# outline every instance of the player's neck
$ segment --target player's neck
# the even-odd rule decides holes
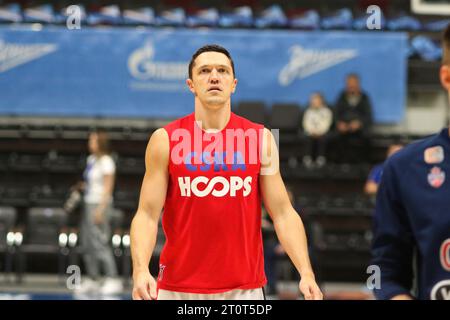
[[[225,105],[222,107],[214,109],[207,108],[199,104],[196,104],[195,109],[195,121],[202,121],[202,130],[219,130],[219,131],[224,129],[228,123],[231,115],[231,108],[229,104]]]

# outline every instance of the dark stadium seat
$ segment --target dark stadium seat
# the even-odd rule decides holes
[[[290,104],[275,103],[272,107],[269,117],[269,124],[270,128],[275,129],[280,129],[282,134],[294,134],[296,137],[300,127],[301,109],[300,105],[294,103]]]
[[[121,268],[124,284],[126,285],[129,279],[131,270],[131,256],[129,248],[129,231],[126,232],[124,227],[125,225],[125,215],[123,211],[119,209],[115,208],[113,211],[110,222],[112,234],[111,242],[112,244],[114,256],[115,256],[117,265]]]
[[[272,129],[279,130],[279,141],[280,145],[279,148],[283,150],[281,159],[289,159],[290,164],[296,164],[302,152],[299,138],[299,134],[301,114],[301,110],[299,105],[294,103],[290,104],[285,104],[277,103],[272,106],[269,118],[269,127]]]
[[[28,186],[8,184],[4,189],[0,201],[1,205],[12,206],[26,206],[29,204],[30,196],[30,189]]]
[[[369,263],[370,259],[371,227],[372,221],[371,217],[350,215],[338,215],[322,214],[311,217],[311,255],[313,258],[317,277],[319,281],[357,281],[363,281],[366,277],[366,267]],[[327,208],[326,212],[330,212]]]
[[[116,207],[125,210],[134,210],[137,208],[139,197],[139,189],[126,190],[126,189],[117,187],[119,188],[114,193],[114,203]]]
[[[0,268],[5,274],[8,278],[12,271],[14,251],[14,237],[13,228],[16,222],[17,214],[16,209],[12,207],[0,207],[0,253],[2,254],[2,258],[0,261]]]
[[[332,179],[343,180],[355,180],[364,179],[366,176],[365,172],[363,172],[363,167],[357,164],[329,164],[326,168],[328,172],[328,176]]]
[[[70,173],[79,172],[84,169],[86,162],[86,157],[82,155],[78,154],[62,154],[57,152],[53,150],[49,152],[43,161],[43,167],[47,170],[51,172]]]
[[[0,171],[7,171],[9,167],[9,155],[7,154],[0,154]]]
[[[241,101],[237,106],[235,113],[251,121],[261,124],[266,124],[266,107],[264,103],[260,101]]]
[[[118,174],[144,174],[145,170],[145,161],[144,157],[123,157],[119,156],[116,163],[117,167]]]
[[[26,135],[28,138],[39,139],[55,139],[59,137],[60,137],[62,129],[61,126],[57,125],[28,125],[27,128]]]
[[[280,158],[281,162],[288,161],[287,165],[293,168],[297,167],[304,152],[303,147],[303,138],[300,133],[301,131],[301,121],[302,111],[300,105],[293,103],[275,103],[270,110],[268,125],[272,130],[279,130],[279,138]],[[315,175],[316,171],[312,174]],[[305,172],[300,173],[304,174]]]
[[[293,172],[287,173],[290,171],[285,170],[284,166],[281,162],[280,164],[282,167],[282,171],[283,175],[291,175],[297,179],[308,180],[322,180],[326,178],[327,178],[327,174],[326,167],[318,168],[307,168],[307,167],[303,165],[299,165],[295,168]],[[284,148],[281,149],[284,150]],[[284,153],[284,151],[281,152]],[[299,163],[299,161],[296,162]]]
[[[23,244],[18,247],[18,254],[17,279],[19,282],[22,280],[23,274],[27,272],[27,261],[43,255],[57,255],[57,268],[60,279],[65,272],[67,265],[67,258],[69,251],[65,243],[61,243],[61,239],[60,235],[64,233],[67,222],[67,214],[62,208],[38,208],[34,207],[29,209],[27,215],[27,220],[23,237]]]
[[[42,169],[42,164],[44,159],[44,155],[40,154],[23,154],[13,153],[10,157],[9,161],[11,169],[17,171],[26,171],[37,172]]]
[[[113,250],[114,255],[117,261],[121,261],[123,257],[122,242],[123,228],[124,218],[124,214],[122,210],[115,208],[112,211],[110,219],[111,237],[111,242]]]
[[[120,209],[114,208],[110,218],[110,223],[111,237],[110,242],[117,266],[121,269],[125,284],[126,284],[130,276],[131,266],[131,255],[129,247],[130,246],[129,239],[129,231],[125,231],[125,220],[125,213]],[[69,245],[70,249],[69,256],[70,265],[80,265],[83,253],[83,248],[78,240],[79,239],[79,231],[74,228],[71,232],[73,238],[78,239],[71,244],[69,238]]]
[[[30,205],[38,207],[63,207],[66,196],[68,190],[61,188],[54,189],[49,185],[45,184],[43,185],[36,186],[31,189],[30,196]]]
[[[23,136],[24,134],[24,127],[20,125],[16,124],[9,124],[7,125],[1,125],[0,128],[0,137],[3,138],[19,138]]]
[[[63,139],[78,139],[87,140],[89,133],[94,129],[90,126],[86,125],[75,125],[73,126],[65,125],[62,127],[62,131],[61,135]]]

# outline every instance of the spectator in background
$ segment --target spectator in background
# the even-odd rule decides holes
[[[115,294],[122,291],[122,283],[117,277],[118,273],[117,268],[110,244],[111,237],[110,226],[109,222],[113,207],[113,200],[112,196],[115,182],[115,164],[110,154],[109,141],[107,133],[102,131],[98,131],[90,134],[88,144],[90,154],[87,159],[87,165],[83,175],[84,179],[84,190],[83,213],[80,234],[84,262],[88,276],[77,291],[77,293],[88,293],[95,292],[99,290],[101,294]],[[98,281],[100,274],[100,266],[104,267],[106,279],[100,288]]]
[[[304,112],[302,123],[304,133],[307,137],[306,144],[306,154],[303,159],[304,166],[311,167],[315,161],[318,167],[324,166],[326,162],[326,149],[329,136],[328,134],[333,122],[333,115],[331,110],[329,109],[320,93],[313,93],[310,97],[309,107]]]
[[[371,171],[366,182],[364,189],[365,194],[372,197],[375,199],[376,194],[378,190],[378,187],[381,181],[383,170],[384,162],[375,166]],[[396,143],[398,144],[393,144],[389,146],[386,159],[388,158],[395,153],[403,148],[402,144]]]
[[[335,107],[335,112],[337,135],[337,151],[340,161],[349,162],[362,161],[363,156],[367,154],[369,142],[368,136],[372,123],[372,108],[370,100],[367,94],[363,92],[360,86],[360,80],[357,74],[352,73],[347,76],[346,81],[346,89],[340,94]]]

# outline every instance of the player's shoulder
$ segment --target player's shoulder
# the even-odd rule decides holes
[[[232,113],[233,119],[239,127],[245,130],[246,129],[254,128],[257,129],[263,129],[264,127],[264,125],[252,121],[246,118],[236,114],[237,113]]]
[[[194,121],[194,113],[190,113],[192,114],[189,114],[171,121],[161,128],[163,130],[164,130],[169,133],[176,129],[181,128],[185,128],[188,126],[189,122],[190,121]]]
[[[157,129],[151,134],[149,141],[149,145],[153,145],[158,147],[162,147],[162,146],[167,144],[169,140],[168,138],[169,136],[168,131],[164,128],[166,127],[162,127]]]
[[[440,133],[434,134],[413,142],[407,145],[399,151],[392,155],[386,162],[386,166],[398,168],[404,170],[412,165],[419,164],[425,164],[425,158],[426,152],[432,148],[440,146],[444,147],[445,141],[442,140],[445,133],[448,137],[448,129],[444,129]]]

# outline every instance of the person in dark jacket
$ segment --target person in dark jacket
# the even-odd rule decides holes
[[[361,89],[359,75],[352,73],[347,76],[346,81],[346,88],[340,95],[335,106],[335,113],[337,137],[336,144],[337,142],[338,162],[359,162],[363,161],[368,149],[370,129],[372,125],[372,107],[369,96]]]

